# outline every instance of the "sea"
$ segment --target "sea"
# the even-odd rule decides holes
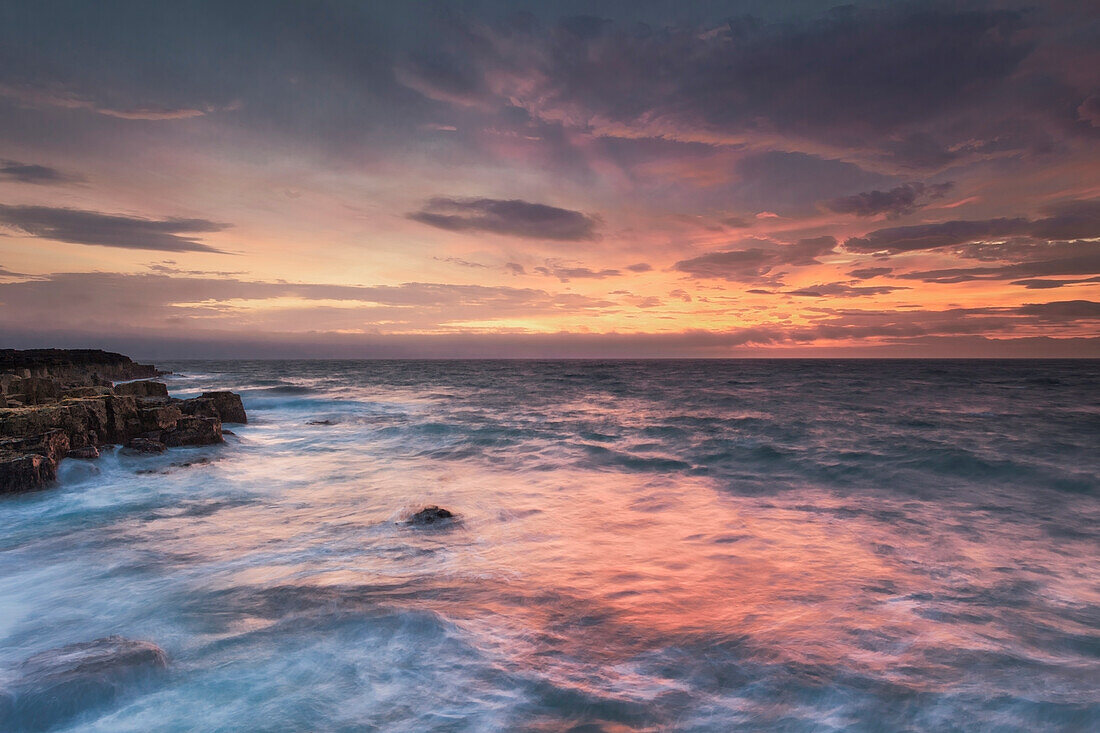
[[[1100,361],[903,360],[361,361],[159,362],[174,397],[227,388],[242,394],[249,419],[217,446],[181,448],[150,456],[109,449],[97,461],[65,460],[56,488],[0,499],[0,689],[26,658],[52,648],[114,635],[153,642],[168,654],[167,670],[71,704],[46,722],[13,724],[81,731],[1100,731]],[[422,526],[408,520],[429,505],[445,508],[456,517]]]

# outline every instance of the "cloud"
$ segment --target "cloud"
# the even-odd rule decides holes
[[[184,119],[203,116],[218,110],[212,106],[207,106],[203,108],[151,106],[140,106],[120,108],[102,105],[92,100],[68,91],[43,89],[26,86],[14,86],[0,83],[0,96],[7,97],[27,106],[36,107],[55,107],[86,110],[104,116],[127,120],[144,120],[151,121]],[[223,108],[231,110],[239,106],[230,104]]]
[[[1058,301],[1039,304],[1027,304],[1018,309],[1019,314],[1035,316],[1044,321],[1100,320],[1100,302],[1096,302],[1084,300],[1074,300],[1070,301]]]
[[[1052,276],[1086,276],[1100,274],[1100,242],[1079,242],[1075,243],[1056,243],[1051,249],[1062,256],[1050,259],[1034,260],[979,267],[962,267],[912,272],[898,275],[899,278],[941,283],[955,283],[982,280],[1010,280],[1036,278]],[[1013,254],[1012,250],[1005,254]]]
[[[850,238],[844,244],[845,249],[852,252],[869,253],[883,252],[891,254],[956,246],[1015,237],[1026,237],[1034,239],[1068,239],[1100,237],[1100,199],[1067,202],[1045,209],[1046,217],[1034,220],[1021,217],[980,220],[956,220],[938,223],[880,229],[861,237]]]
[[[955,186],[951,181],[945,183],[928,185],[917,183],[905,184],[886,191],[872,190],[823,202],[822,206],[833,213],[850,214],[861,217],[869,217],[884,213],[889,218],[896,218],[915,211],[933,200],[941,198]]]
[[[226,229],[229,225],[202,219],[188,219],[174,218],[155,220],[73,209],[38,206],[11,206],[0,204],[0,223],[31,236],[69,243],[111,247],[179,252],[222,252],[201,242],[189,234],[217,232]]]
[[[834,237],[824,236],[799,240],[796,244],[780,244],[766,240],[745,240],[746,242],[760,245],[743,249],[714,252],[674,263],[674,269],[699,279],[721,279],[740,282],[752,282],[770,277],[777,277],[776,269],[785,266],[802,266],[820,264],[816,258],[834,251],[837,243]]]
[[[1028,279],[1013,281],[1011,285],[1020,285],[1028,289],[1055,289],[1070,285],[1100,282],[1100,277],[1071,280],[1059,279]]]
[[[544,28],[532,17],[525,23],[454,23],[447,56],[411,85],[432,99],[447,100],[458,106],[511,104],[523,107],[533,118],[585,128],[671,137],[681,140],[750,137],[810,141],[859,150],[877,149],[879,156],[910,167],[945,162],[996,145],[1020,145],[997,127],[1005,117],[1026,122],[1029,114],[1055,114],[1026,83],[1014,77],[1036,45],[1031,15],[1013,11],[961,9],[945,3],[844,7],[816,16],[805,12],[796,20],[774,12],[775,21],[755,18],[696,25],[674,25],[666,15],[655,28],[636,21],[614,23],[599,18],[580,25],[591,30],[577,34],[560,24]],[[932,129],[921,146],[911,142],[915,127]],[[1076,121],[1079,97],[1072,108],[1056,113]]]
[[[980,221],[968,221],[958,220],[939,223],[879,229],[861,237],[853,237],[844,242],[844,248],[850,252],[868,253],[883,252],[893,254],[912,251],[933,249],[1022,234],[1028,230],[1030,222],[1023,218],[1000,218]]]
[[[817,285],[786,292],[786,294],[803,297],[840,297],[844,298],[857,297],[864,297],[885,294],[900,290],[908,290],[908,287],[898,286],[854,286],[849,283],[843,283],[837,282]]]
[[[669,297],[678,299],[684,302],[688,302],[689,303],[693,301],[692,296],[686,291],[682,289],[676,289],[669,292]]]
[[[567,241],[593,240],[597,238],[596,229],[600,219],[575,211],[516,199],[508,200],[482,198],[478,199],[459,199],[438,197],[429,200],[421,210],[407,215],[410,219],[449,231],[464,231],[485,232],[522,237]]]
[[[871,267],[867,268],[861,268],[849,271],[849,275],[861,280],[874,278],[887,275],[893,272],[893,268],[889,267]]]
[[[0,282],[0,332],[30,324],[63,324],[92,333],[131,332],[170,328],[188,332],[213,328],[238,333],[266,331],[304,334],[317,331],[418,332],[486,329],[494,321],[564,315],[575,318],[598,314],[620,306],[611,300],[572,293],[554,293],[532,288],[412,282],[395,285],[360,286],[251,280],[237,277],[94,272],[88,273],[59,273],[32,279]]]
[[[1100,355],[1100,339],[1075,338],[1100,316],[1100,304],[1090,301],[1062,301],[1021,306],[903,311],[816,308],[808,314],[810,323],[796,326],[780,321],[721,331],[690,330],[674,333],[528,333],[472,332],[460,323],[469,320],[520,318],[549,313],[603,312],[620,304],[573,294],[554,294],[532,289],[409,282],[391,286],[360,286],[252,281],[233,278],[177,277],[156,274],[60,273],[38,279],[0,284],[0,326],[8,344],[40,345],[93,339],[105,345],[127,343],[192,343],[192,356],[210,346],[223,343],[235,356],[270,354],[263,344],[277,344],[305,355],[388,356],[587,355],[591,356],[720,355],[736,347],[817,347],[824,343],[904,346],[909,354],[1016,354],[1043,354]],[[622,300],[642,309],[659,305],[657,297],[628,295]],[[1065,338],[1028,340],[1040,326]],[[306,308],[282,302],[288,298],[319,302]],[[935,339],[971,338],[962,350],[957,342]],[[271,301],[252,309],[241,302]]]
[[[80,182],[85,179],[80,176],[66,173],[58,169],[46,166],[34,164],[26,164],[10,160],[0,160],[0,181],[8,181],[35,184],[60,184]]]
[[[627,266],[625,269],[632,272],[639,273],[649,272],[653,269],[651,265],[647,263],[638,263]]]
[[[572,279],[603,279],[622,275],[622,271],[615,269],[594,270],[587,267],[571,266],[564,266],[548,263],[547,266],[534,267],[534,271],[545,276],[557,277],[561,282],[568,282]]]
[[[488,269],[487,265],[457,257],[445,257],[433,256],[433,260],[457,265],[463,267],[475,269]]]

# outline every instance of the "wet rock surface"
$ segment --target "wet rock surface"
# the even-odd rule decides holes
[[[146,641],[131,640],[120,636],[110,636],[92,641],[72,644],[38,653],[25,660],[14,672],[14,680],[0,691],[0,730],[47,730],[69,720],[80,713],[112,702],[132,688],[160,673],[168,666],[167,655],[156,645]]]
[[[424,526],[448,523],[456,519],[456,515],[447,509],[433,505],[424,508],[411,515],[404,523],[413,526]]]
[[[0,350],[0,494],[45,488],[56,478],[58,462],[67,457],[92,460],[99,456],[98,446],[117,443],[137,452],[161,452],[167,447],[216,444],[223,441],[222,422],[246,423],[247,419],[240,396],[228,391],[208,392],[197,398],[182,400],[170,397],[166,384],[145,378],[159,376],[154,366],[138,364],[123,355],[93,350]],[[112,386],[112,380],[138,380]]]

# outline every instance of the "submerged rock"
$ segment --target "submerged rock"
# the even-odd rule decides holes
[[[444,508],[433,505],[422,509],[410,516],[404,523],[416,526],[421,526],[445,523],[456,518],[456,515]]]
[[[313,420],[307,421],[306,425],[317,426],[330,426],[336,424],[331,420],[326,419],[324,420]]]
[[[17,670],[19,677],[8,687],[5,704],[0,705],[0,728],[7,730],[43,730],[57,725],[88,709],[109,703],[122,694],[127,687],[148,678],[167,667],[167,655],[157,646],[149,642],[132,640],[117,635],[88,642],[72,644],[36,654],[24,661]]]

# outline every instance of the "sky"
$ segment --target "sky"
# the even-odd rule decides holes
[[[541,2],[71,2],[0,0],[0,344],[11,347],[102,347],[144,357],[745,357],[749,356],[1100,357],[1100,7],[1088,2],[872,2],[849,5],[815,1]]]

